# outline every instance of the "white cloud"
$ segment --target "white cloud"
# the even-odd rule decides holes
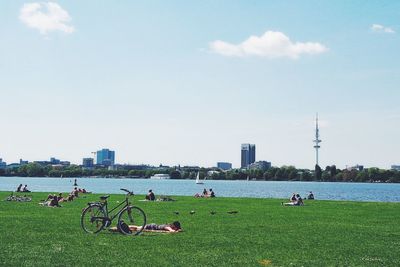
[[[288,36],[281,32],[273,31],[267,31],[261,36],[251,36],[246,40],[238,44],[233,44],[218,40],[214,41],[209,44],[211,51],[226,56],[244,57],[245,56],[258,56],[271,58],[286,57],[294,59],[298,58],[301,54],[318,54],[326,52],[328,48],[321,44],[316,42],[292,42]]]
[[[395,32],[392,28],[383,26],[384,25],[377,24],[373,24],[370,28],[372,31],[377,32],[391,33],[395,33]]]
[[[46,34],[52,31],[61,31],[66,33],[70,33],[74,32],[74,27],[69,24],[71,18],[66,10],[56,3],[52,2],[42,3],[36,2],[38,3],[28,3],[24,4],[20,11],[19,19],[25,24],[29,27],[39,30],[41,34]]]

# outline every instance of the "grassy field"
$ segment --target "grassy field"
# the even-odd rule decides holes
[[[142,196],[135,196],[132,201],[144,210],[148,217],[148,222],[163,223],[179,220],[185,232],[174,234],[145,233],[141,236],[131,237],[105,231],[95,235],[85,234],[80,226],[80,215],[87,202],[97,200],[99,195],[88,195],[70,203],[63,203],[63,208],[50,208],[39,206],[38,202],[48,195],[43,193],[32,193],[33,201],[28,203],[0,201],[0,266],[184,266],[400,266],[400,203],[372,203],[328,201],[308,201],[304,207],[283,207],[279,199],[222,198],[208,199],[197,199],[189,197],[174,197],[177,202],[137,202]],[[123,200],[124,195],[111,195],[110,205]],[[9,192],[0,192],[0,200],[5,199]],[[238,214],[227,214],[232,210],[237,210]],[[192,209],[197,212],[193,215],[189,213]],[[213,216],[210,211],[216,212]]]

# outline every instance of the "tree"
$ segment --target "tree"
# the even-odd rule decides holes
[[[312,179],[312,174],[307,170],[305,170],[301,173],[300,180],[305,181],[311,181]]]
[[[316,164],[315,167],[315,180],[320,181],[322,177],[322,170],[318,164]]]
[[[170,178],[173,179],[181,179],[182,177],[181,178],[181,173],[179,171],[175,170],[174,170],[170,172]]]

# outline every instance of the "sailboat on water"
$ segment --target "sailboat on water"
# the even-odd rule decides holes
[[[200,175],[198,171],[196,178],[196,184],[204,184],[204,182],[205,178],[202,182],[200,179]]]

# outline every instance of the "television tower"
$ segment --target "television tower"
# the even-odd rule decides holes
[[[319,165],[319,158],[318,151],[320,147],[319,143],[323,141],[319,139],[319,133],[318,116],[318,112],[316,115],[316,125],[315,136],[315,140],[312,141],[315,143],[314,147],[316,151],[316,165]]]

